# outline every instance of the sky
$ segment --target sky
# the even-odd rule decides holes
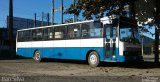
[[[31,19],[34,19],[34,13],[37,13],[37,20],[41,20],[41,14],[42,12],[47,13],[51,13],[52,5],[52,0],[13,0],[13,12],[14,10],[13,14],[15,17],[19,17]],[[6,18],[8,15],[9,9],[8,11],[9,6],[8,3],[9,5],[9,0],[0,0],[0,27],[6,27],[6,22],[7,22]],[[56,12],[55,15],[55,21],[56,23],[60,23],[60,12]],[[72,0],[64,0],[64,5],[67,9],[69,6],[72,2]],[[59,8],[60,6],[60,0],[55,0],[55,8]],[[72,15],[64,15],[64,19],[67,19],[73,17]]]

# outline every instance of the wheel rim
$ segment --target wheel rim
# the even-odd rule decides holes
[[[40,60],[40,53],[36,53],[35,55],[35,59],[38,60]]]
[[[93,53],[90,57],[90,60],[91,64],[96,64],[97,62],[97,56],[94,54]]]

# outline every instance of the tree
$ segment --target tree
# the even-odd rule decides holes
[[[155,28],[155,62],[159,62],[159,36],[160,22],[160,4],[159,6],[160,2],[159,0],[157,0],[155,1],[156,7],[154,8],[156,8],[155,12],[155,16],[154,17],[155,23],[157,28]]]
[[[75,0],[75,5],[73,4],[67,9],[66,13],[73,14],[77,15],[78,16],[81,12],[85,19],[93,19],[95,16],[95,18],[99,18],[104,16],[108,16],[114,14],[119,15],[123,15],[124,6],[127,4],[131,5],[130,6],[130,10],[132,14],[131,16],[134,18],[136,17],[140,24],[146,24],[150,25],[150,23],[154,23],[157,28],[155,30],[155,62],[158,62],[159,58],[158,56],[159,56],[158,46],[159,44],[159,30],[158,30],[160,27],[160,0]],[[152,19],[151,22],[149,22],[147,21],[151,19]],[[148,4],[147,6],[145,5]],[[135,2],[136,1],[138,2]]]
[[[139,24],[146,25],[150,25],[151,27],[153,26],[157,27],[155,29],[155,47],[154,45],[155,49],[155,62],[159,62],[159,30],[158,30],[160,27],[160,6],[157,4],[160,4],[160,0],[138,0],[135,4],[136,11],[134,12],[136,13],[135,16],[139,22]]]
[[[96,18],[100,18],[104,16],[107,16],[112,14],[116,14],[121,15],[124,9],[124,6],[127,4],[133,3],[136,0],[75,0],[75,4],[71,4],[70,8],[68,8],[66,12],[70,14],[74,14],[78,16],[82,11],[83,18],[84,16],[86,20],[87,19],[91,19],[95,17]]]

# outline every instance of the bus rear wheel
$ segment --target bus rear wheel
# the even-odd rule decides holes
[[[40,51],[36,51],[34,54],[34,60],[38,62],[41,62],[42,58],[41,60],[41,55]]]
[[[88,64],[92,67],[97,67],[98,66],[100,62],[99,59],[99,55],[94,51],[93,51],[89,54],[88,59]]]

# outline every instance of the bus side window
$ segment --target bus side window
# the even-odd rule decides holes
[[[90,37],[93,38],[101,38],[103,33],[102,32],[102,27],[101,29],[102,26],[100,22],[95,22],[91,23],[90,33]]]
[[[67,29],[69,31],[67,33],[69,34],[67,34],[69,39],[75,39],[80,38],[80,25],[69,25]]]
[[[32,40],[35,41],[36,39],[36,29],[33,29],[32,32]]]
[[[48,32],[48,28],[44,28],[43,31],[43,40],[48,40],[48,36],[49,36]]]
[[[66,32],[65,26],[60,26],[62,27],[55,27],[54,32],[54,39],[59,39],[57,40],[61,39],[65,39],[65,33],[66,35],[65,31]]]
[[[17,42],[20,42],[20,32],[18,30],[17,35]]]
[[[18,34],[18,42],[24,41],[23,40],[24,37],[23,36],[23,31],[19,31]]]
[[[18,35],[17,39],[18,43],[19,41],[20,43],[21,33],[19,30],[17,34]]]
[[[82,33],[82,38],[89,38],[90,36],[90,23],[86,23],[81,25]]]
[[[54,28],[48,28],[48,38],[50,39],[54,39]]]
[[[25,31],[21,31],[21,38],[20,38],[23,43],[25,40]]]
[[[84,38],[85,37],[89,37],[89,33],[88,33],[87,29],[82,29],[82,37]]]
[[[27,41],[30,41],[31,39],[31,30],[26,30],[25,33],[25,39],[23,40]]]
[[[92,28],[94,29],[90,29],[90,37],[97,38],[101,38],[102,36],[102,28]]]
[[[42,40],[42,29],[37,29],[37,35],[36,33],[37,40]]]

